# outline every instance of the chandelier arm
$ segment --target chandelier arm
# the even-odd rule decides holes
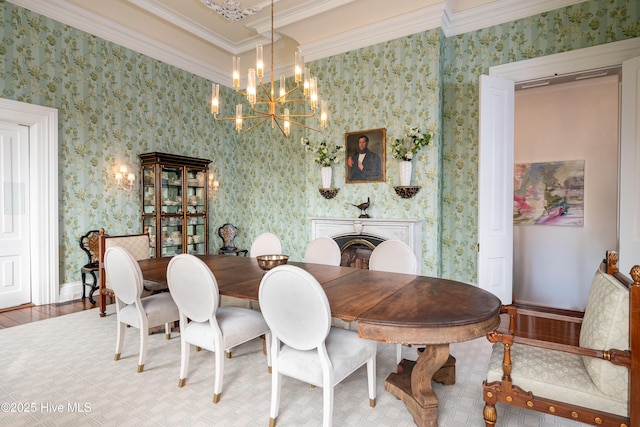
[[[290,112],[289,117],[307,118],[314,117],[315,115],[315,113],[310,113],[306,114],[302,113],[296,114],[291,114]],[[284,117],[282,114],[278,114],[277,117],[282,119]]]
[[[289,121],[291,125],[294,125],[299,126],[306,129],[315,131],[320,132],[322,131],[318,129],[301,123],[290,119]]]
[[[270,117],[266,117],[261,120],[257,122],[245,130],[244,130],[239,134],[243,134],[249,131],[263,123],[268,120],[269,120]],[[244,117],[247,118],[262,118],[260,117]]]
[[[261,79],[260,82],[260,87],[261,87],[263,92],[266,96],[267,98],[263,100],[269,101],[273,101],[272,96],[272,94],[268,91],[266,87],[263,83]]]
[[[289,102],[298,101],[296,100],[286,100],[286,97],[298,90],[301,86],[300,83],[296,83],[295,87],[294,87],[290,90],[289,90],[282,96],[277,97],[277,98],[273,100],[280,103],[284,102],[282,100],[283,96],[285,98],[285,102]],[[304,99],[301,100],[304,101]]]

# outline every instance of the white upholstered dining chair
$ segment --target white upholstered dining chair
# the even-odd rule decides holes
[[[281,265],[267,272],[261,282],[259,290],[259,299],[264,317],[272,332],[272,393],[270,415],[270,426],[274,427],[279,411],[281,384],[281,376],[284,375],[323,388],[323,427],[332,425],[334,386],[366,363],[367,369],[369,398],[371,407],[375,406],[376,392],[376,342],[359,338],[356,332],[338,328],[331,328],[331,311],[327,297],[321,285],[313,276],[301,268],[291,265]]]
[[[371,254],[369,262],[369,269],[371,270],[411,274],[419,274],[418,270],[417,259],[412,249],[405,243],[399,240],[385,240],[375,247]]]
[[[215,353],[215,377],[213,403],[219,403],[223,384],[224,352],[236,346],[261,336],[265,335],[266,342],[267,366],[271,367],[270,352],[270,332],[266,322],[258,311],[247,308],[231,306],[219,307],[219,291],[215,277],[209,267],[201,259],[189,254],[181,254],[172,258],[167,267],[167,278],[170,291],[180,311],[181,351],[181,363],[179,387],[183,387],[186,381],[189,362],[190,348],[191,344]]]
[[[341,255],[340,248],[333,238],[325,237],[319,237],[310,242],[310,243],[307,247],[304,255],[303,262],[323,264],[337,266],[339,266],[341,262]]]
[[[371,254],[369,262],[369,269],[379,271],[410,274],[418,274],[418,270],[417,259],[412,249],[405,243],[399,240],[385,240],[375,247]],[[398,344],[396,358],[398,365],[402,360],[402,344]]]
[[[251,246],[249,256],[253,258],[261,255],[278,254],[282,254],[282,246],[279,238],[273,233],[267,232],[268,233],[263,233],[256,237]]]
[[[156,294],[141,298],[143,290],[143,277],[138,263],[133,255],[126,249],[122,247],[113,247],[106,250],[104,257],[104,269],[116,298],[117,340],[114,360],[119,360],[124,342],[125,330],[127,325],[138,328],[140,333],[140,346],[138,366],[138,373],[143,371],[145,362],[149,328],[165,324],[166,339],[170,339],[171,327],[170,323],[178,321],[179,317],[178,309],[170,294],[166,292]]]

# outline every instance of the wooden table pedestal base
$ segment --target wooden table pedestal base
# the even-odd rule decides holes
[[[415,362],[404,359],[398,366],[398,372],[390,374],[385,381],[385,390],[391,393],[404,402],[418,427],[436,427],[438,416],[438,399],[432,388],[431,381],[435,381],[445,385],[455,384],[455,358],[449,354],[449,345],[432,345],[418,351],[418,360]]]

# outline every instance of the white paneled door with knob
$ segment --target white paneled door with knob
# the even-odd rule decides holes
[[[29,202],[28,193],[29,183],[29,127],[10,123],[0,122],[0,309],[19,305],[31,302],[30,255]]]

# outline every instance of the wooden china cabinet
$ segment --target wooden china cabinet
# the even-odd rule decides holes
[[[141,189],[142,207],[142,228],[148,227],[151,241],[151,257],[168,257],[183,253],[208,254],[208,167],[210,160],[153,152],[140,155],[142,183]]]

